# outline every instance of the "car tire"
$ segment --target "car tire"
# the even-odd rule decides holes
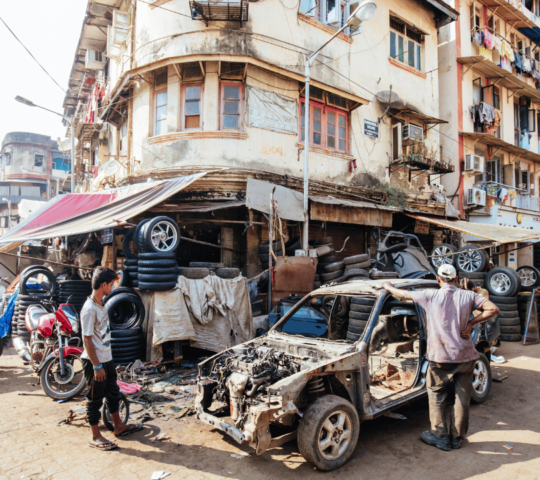
[[[349,270],[345,270],[344,274],[343,275],[344,280],[346,280],[352,277],[358,277],[356,276],[364,277],[368,279],[369,275],[367,271],[363,269],[353,269]]]
[[[453,266],[455,263],[455,255],[451,255],[446,257],[434,257],[434,255],[443,255],[451,253],[456,253],[457,249],[453,245],[445,243],[441,243],[433,248],[430,255],[430,261],[432,265],[436,270],[444,264],[448,264]]]
[[[490,392],[492,380],[491,368],[489,361],[485,355],[479,352],[479,357],[475,365],[473,373],[473,386],[471,396],[471,402],[479,404],[485,401]]]
[[[181,240],[181,236],[180,229],[177,224],[172,218],[165,216],[159,216],[146,223],[139,233],[140,239],[145,252],[167,253],[171,253],[175,252],[179,245]],[[165,228],[164,234],[168,237],[155,244],[152,237],[155,236],[155,229],[163,230]]]
[[[111,293],[103,298],[103,303],[104,305],[115,296],[123,293],[127,293],[132,294],[138,296],[138,294],[133,288],[129,287],[119,287],[115,289],[111,292]]]
[[[361,305],[367,305],[372,306],[374,305],[376,300],[375,298],[359,297],[353,297],[351,300],[351,306],[352,304]]]
[[[367,269],[371,268],[371,261],[366,261],[368,262],[363,262],[351,264],[346,264],[345,267],[345,271],[351,270],[354,269]]]
[[[456,270],[459,272],[484,272],[489,264],[489,257],[484,250],[477,250],[478,247],[473,245],[467,245],[460,248],[457,252],[455,263]]]
[[[516,310],[510,311],[502,311],[496,316],[500,319],[509,318],[515,318],[519,316],[519,312],[516,308]]]
[[[520,334],[501,334],[500,333],[499,338],[501,341],[514,342],[520,342],[522,339],[522,335]]]
[[[189,279],[202,279],[211,274],[209,268],[195,267],[178,267],[178,274],[185,277]]]
[[[368,314],[372,312],[373,306],[367,305],[359,305],[351,303],[350,307],[350,311],[358,312],[362,313],[366,313]]]
[[[137,272],[135,272],[139,274],[137,275],[163,275],[178,274],[178,272],[179,268],[175,266],[173,267],[161,268],[153,268],[143,267],[139,268]]]
[[[209,262],[190,262],[189,267],[192,268],[206,268],[216,270],[214,269],[220,268],[224,268],[224,264],[223,263]]]
[[[174,289],[176,286],[177,282],[168,282],[160,283],[152,282],[154,283],[138,281],[138,287],[140,290],[159,291],[168,291]]]
[[[508,267],[496,267],[489,271],[485,279],[485,287],[491,295],[502,297],[516,297],[521,288],[521,280],[515,271]]]
[[[145,308],[141,298],[138,294],[122,293],[108,300],[105,306],[109,318],[111,330],[115,330],[134,329],[140,326],[143,322],[145,318]],[[124,321],[121,322],[114,322],[116,318]],[[129,311],[125,310],[129,307]]]
[[[133,259],[126,258],[123,263],[126,270],[127,267],[137,267],[138,265],[138,259],[135,260]]]
[[[342,272],[341,270],[339,271],[328,273],[324,273],[320,274],[321,281],[324,282],[328,282],[336,279],[341,277],[342,276]]]
[[[236,268],[220,268],[216,269],[215,274],[219,277],[223,279],[231,279],[236,278],[241,275],[240,269]]]
[[[498,322],[501,327],[506,326],[511,326],[520,325],[520,319],[517,315],[516,317],[506,318],[502,318],[498,317]]]
[[[365,329],[365,326],[359,326],[353,325],[349,323],[348,330],[348,332],[355,334],[362,335]]]
[[[370,257],[366,254],[361,254],[357,255],[344,258],[343,262],[345,265],[362,263],[369,262],[370,262]]]
[[[336,262],[329,264],[325,264],[323,267],[323,272],[326,273],[330,273],[338,271],[343,270],[344,266],[343,262]]]
[[[333,263],[337,261],[336,257],[332,255],[328,255],[324,256],[318,257],[318,265],[324,265]]]
[[[349,314],[349,318],[360,320],[364,320],[365,321],[369,320],[370,314],[371,313],[364,313],[352,311],[350,311]]]
[[[363,336],[360,334],[355,334],[351,332],[348,331],[347,333],[346,340],[349,343],[354,343],[358,341]]]
[[[329,471],[341,467],[350,457],[354,451],[358,440],[360,429],[360,420],[356,409],[349,401],[334,395],[326,395],[318,398],[305,410],[298,429],[298,443],[299,451],[306,460],[320,470]],[[334,458],[329,458],[328,449],[332,445],[326,445],[326,451],[322,445],[321,438],[326,434],[326,438],[332,438],[332,433],[325,429],[325,425],[338,419],[342,414],[344,418],[344,427],[342,432],[346,430],[350,433],[346,445],[342,445],[343,451],[339,448],[340,454]]]
[[[258,248],[259,255],[264,254],[268,255],[269,253],[269,242],[268,241],[259,243]],[[272,249],[275,254],[277,250],[281,251],[282,249],[282,245],[281,241],[276,241],[272,243]]]
[[[489,295],[489,300],[497,305],[504,304],[512,304],[517,305],[518,301],[517,297],[505,297],[493,295]]]
[[[516,272],[520,278],[521,282],[521,291],[526,291],[531,292],[537,289],[540,284],[540,271],[533,266],[522,266],[517,269]]]
[[[174,259],[159,259],[155,260],[139,260],[139,267],[146,268],[162,268],[177,267],[177,261]]]
[[[146,260],[144,261],[151,260],[176,260],[176,252],[142,252],[139,256],[139,260]]]
[[[349,326],[354,326],[362,328],[365,328],[368,324],[369,322],[364,320],[360,320],[349,317]]]
[[[127,329],[121,330],[111,330],[111,338],[113,342],[114,340],[115,339],[125,339],[129,338],[131,342],[131,337],[137,337],[144,334],[143,333],[142,328],[138,327],[138,328]]]
[[[503,334],[508,334],[521,333],[521,325],[517,325],[513,326],[501,326],[500,328],[500,332]]]
[[[139,282],[160,282],[160,283],[177,281],[179,275],[178,273],[168,274],[141,274],[140,272],[137,278]]]
[[[499,308],[501,312],[510,311],[514,311],[518,308],[516,308],[516,304],[496,304],[498,308]]]
[[[285,251],[286,255],[290,256],[294,256],[296,251],[296,250],[300,250],[302,249],[302,245],[301,238],[299,237],[294,237],[285,243]]]
[[[134,238],[135,230],[132,229],[127,233],[124,236],[122,240],[122,248],[124,255],[126,259],[134,260],[138,260],[138,257],[133,253],[132,252],[130,248],[130,243],[133,239]]]

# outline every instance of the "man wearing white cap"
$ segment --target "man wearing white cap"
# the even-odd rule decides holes
[[[485,321],[499,313],[498,307],[488,300],[471,291],[459,289],[457,285],[457,276],[455,268],[451,265],[445,264],[439,268],[437,279],[441,289],[428,289],[414,292],[394,288],[390,282],[383,283],[383,287],[397,298],[411,299],[426,311],[427,335],[427,357],[429,364],[426,381],[428,394],[432,431],[422,432],[421,441],[446,451],[460,448],[462,441],[465,437],[469,426],[469,409],[471,396],[474,366],[479,356],[471,339],[471,330],[475,324]],[[447,406],[453,403],[450,397],[452,393],[451,382],[453,378],[455,393],[455,401],[451,424],[447,422],[446,414]],[[472,313],[477,310],[482,312],[471,320]]]

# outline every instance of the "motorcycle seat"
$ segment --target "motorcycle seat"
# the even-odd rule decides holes
[[[27,310],[26,314],[27,322],[27,327],[30,326],[32,331],[36,330],[39,324],[39,319],[44,315],[48,313],[44,307],[40,305],[31,305]]]

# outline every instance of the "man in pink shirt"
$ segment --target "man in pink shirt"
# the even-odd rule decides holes
[[[390,282],[383,283],[383,287],[397,298],[410,299],[425,310],[427,337],[427,358],[429,362],[426,382],[428,395],[432,430],[421,433],[421,441],[446,451],[460,448],[463,439],[466,435],[469,424],[469,409],[471,396],[474,366],[479,356],[471,339],[471,330],[475,324],[485,321],[499,313],[498,307],[488,300],[471,291],[459,289],[455,267],[446,264],[439,268],[437,280],[441,288],[416,291],[408,291],[394,288]],[[451,424],[447,424],[446,411],[448,405],[452,403],[450,396],[452,392],[451,383],[452,378],[454,382],[455,394],[455,401]],[[482,312],[471,320],[474,311]]]

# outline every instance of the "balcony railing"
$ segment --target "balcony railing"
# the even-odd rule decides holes
[[[527,192],[527,190],[518,188],[493,181],[486,181],[476,185],[480,188],[484,185],[488,196],[493,197],[495,193],[501,189],[505,189],[509,191],[514,191],[518,195],[514,198],[515,204],[511,205],[512,199],[510,199],[506,202],[501,204],[508,206],[513,206],[516,208],[534,211],[536,212],[540,211],[538,197],[534,196]]]

